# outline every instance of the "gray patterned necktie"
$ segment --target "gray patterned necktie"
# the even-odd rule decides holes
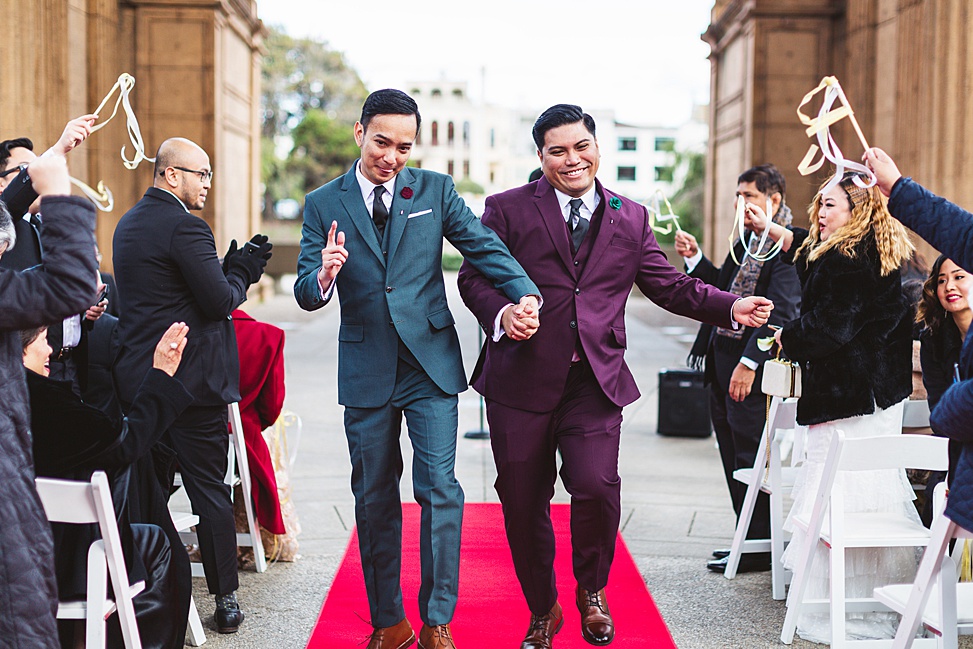
[[[570,211],[568,223],[571,234],[573,252],[577,253],[589,228],[589,221],[581,217],[580,211],[580,207],[583,203],[581,199],[576,198],[569,201]]]

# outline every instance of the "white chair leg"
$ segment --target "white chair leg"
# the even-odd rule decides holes
[[[952,537],[956,527],[952,521],[944,516],[938,516],[930,532],[930,539],[938,541],[926,547],[917,570],[915,581],[893,643],[893,649],[906,649],[911,646],[921,624],[922,616],[932,590],[938,582],[942,587],[949,578],[955,581],[955,570],[953,562],[945,554],[949,541]],[[952,590],[955,598],[955,584],[950,588],[941,587],[941,590]],[[945,567],[954,572],[943,572]]]
[[[89,549],[87,560],[88,564],[88,585],[86,601],[85,622],[85,649],[106,649],[106,626],[105,619],[102,613],[107,596],[107,587],[108,575],[104,542],[99,540],[92,543]]]
[[[791,586],[787,595],[786,612],[781,635],[781,641],[788,645],[792,643],[804,597],[817,543],[816,532],[814,536],[808,535],[795,571]]]
[[[784,567],[782,557],[784,551],[783,508],[783,489],[779,470],[774,470],[770,476],[771,493],[769,495],[771,550],[771,565],[772,599],[777,600],[784,600],[786,596],[786,576],[788,572]],[[779,468],[781,460],[780,455],[781,451],[778,443],[772,443],[771,448],[772,457],[771,466]]]
[[[189,646],[197,647],[202,645],[206,642],[206,638],[199,614],[195,604],[194,598],[191,597],[190,602],[188,622],[188,641]]]
[[[843,649],[847,646],[846,631],[846,618],[845,562],[847,549],[840,547],[832,547],[829,554],[830,560],[830,605],[831,645],[832,649]]]

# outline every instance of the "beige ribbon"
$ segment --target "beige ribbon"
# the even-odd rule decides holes
[[[873,187],[878,182],[873,172],[864,165],[845,158],[830,132],[830,127],[837,122],[846,118],[850,119],[862,145],[866,151],[870,148],[858,123],[854,116],[854,112],[836,77],[830,76],[823,78],[819,85],[805,95],[797,110],[800,121],[807,126],[806,132],[808,136],[817,139],[818,144],[812,144],[798,167],[800,174],[806,176],[819,170],[827,159],[836,166],[835,176],[821,189],[822,195],[838,184],[846,170],[856,171],[870,178],[866,184],[857,175],[854,179],[855,184],[863,188]],[[810,117],[801,111],[816,94],[824,90],[824,100],[816,117]],[[812,162],[820,149],[822,155],[816,162]],[[841,102],[840,106],[834,107],[836,100]]]
[[[765,215],[767,215],[768,223],[759,240],[756,250],[751,250],[751,244],[746,237],[745,221],[746,199],[741,195],[737,195],[735,218],[729,237],[731,259],[739,266],[749,257],[761,262],[771,259],[781,251],[783,244],[783,236],[765,252],[761,252],[766,244],[769,234],[770,226],[772,222],[772,215],[773,205],[771,199],[767,198]],[[738,260],[735,253],[735,243],[738,238],[744,244],[743,260]]]
[[[683,231],[678,222],[678,216],[674,214],[671,204],[665,194],[661,189],[657,189],[653,194],[648,208],[651,229],[657,233],[664,235],[670,234],[674,229],[679,232]],[[660,196],[669,214],[663,214],[659,200]],[[669,221],[665,227],[657,226],[657,223],[663,221]]]
[[[93,189],[85,183],[73,177],[69,177],[71,183],[80,189],[80,190],[95,206],[99,210],[103,212],[111,212],[114,206],[113,195],[110,189],[105,185],[103,181],[98,182],[97,189]]]
[[[119,92],[111,116],[91,129],[91,134],[104,127],[116,116],[120,103],[126,116],[128,134],[135,150],[135,154],[132,159],[126,159],[124,146],[121,150],[121,157],[126,168],[131,170],[135,169],[142,160],[154,163],[155,158],[150,158],[145,155],[144,144],[137,119],[129,101],[129,96],[135,84],[135,80],[133,76],[127,73],[122,73],[115,84],[102,101],[94,113],[99,115],[117,89]]]

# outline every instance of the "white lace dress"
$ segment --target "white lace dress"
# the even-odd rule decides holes
[[[794,502],[783,528],[794,535],[783,556],[784,565],[792,571],[799,560],[805,537],[801,530],[794,529],[792,518],[799,513],[805,519],[810,517],[814,496],[819,486],[825,461],[834,432],[839,429],[849,438],[900,434],[904,401],[884,410],[878,409],[872,414],[809,426],[807,436],[807,458],[799,474],[792,493]],[[884,511],[902,512],[920,522],[914,504],[915,494],[903,470],[884,470],[858,472],[837,476],[835,487],[844,491],[847,512]],[[848,597],[871,597],[875,587],[893,583],[908,583],[914,580],[917,563],[917,551],[912,548],[864,548],[846,550],[846,592]],[[894,637],[898,617],[892,613],[847,613],[847,635],[849,639],[877,639]],[[819,544],[814,558],[804,599],[827,599],[829,595],[829,553]],[[805,613],[799,616],[797,634],[807,641],[825,644],[831,644],[830,618],[827,613]]]

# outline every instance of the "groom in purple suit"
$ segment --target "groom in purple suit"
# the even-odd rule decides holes
[[[571,524],[574,574],[577,580],[576,603],[581,613],[583,637],[594,646],[611,643],[615,631],[605,594],[620,517],[620,480],[617,469],[622,408],[641,396],[623,357],[627,344],[624,311],[633,283],[648,297],[666,310],[722,327],[759,326],[766,322],[774,305],[764,297],[739,298],[691,278],[672,267],[654,239],[646,208],[604,188],[596,178],[600,158],[593,119],[576,106],[561,104],[547,109],[534,123],[533,136],[541,162],[543,179],[488,198],[482,222],[496,232],[540,288],[544,298],[540,316],[545,325],[533,332],[537,314],[519,308],[466,262],[459,273],[460,293],[489,336],[472,378],[472,386],[485,397],[498,478],[495,485],[502,504],[507,536],[516,572],[532,615],[522,649],[548,649],[564,618],[558,601],[553,568],[555,545],[549,506],[556,478],[556,454],[560,450],[562,482],[571,496]]]

